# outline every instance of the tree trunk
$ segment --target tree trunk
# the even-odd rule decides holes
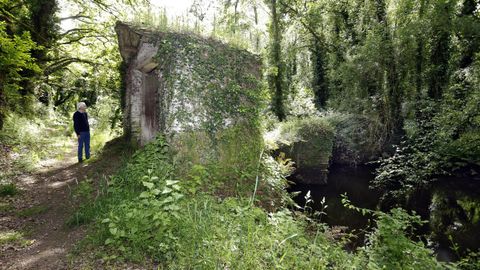
[[[326,60],[324,49],[322,44],[315,39],[311,48],[311,59],[313,71],[313,76],[312,87],[315,97],[315,105],[318,110],[325,108],[328,96],[328,86],[326,80],[326,70],[325,65],[326,67],[325,58]]]
[[[275,114],[280,121],[284,120],[286,116],[283,101],[284,103],[283,83],[284,69],[284,65],[281,56],[282,51],[281,44],[282,39],[281,32],[280,17],[278,13],[276,0],[270,0],[271,17],[270,30],[271,41],[270,48],[270,64],[271,68],[273,68],[268,77],[269,85],[273,93],[272,107]]]

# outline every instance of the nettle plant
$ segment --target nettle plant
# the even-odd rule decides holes
[[[143,177],[142,182],[145,189],[136,199],[123,203],[116,209],[109,214],[107,218],[103,219],[102,223],[106,224],[108,228],[108,237],[105,241],[105,245],[112,247],[134,258],[141,258],[141,254],[130,254],[133,252],[140,252],[144,251],[150,254],[153,258],[157,258],[167,254],[175,247],[176,238],[173,231],[176,223],[179,217],[180,203],[184,196],[181,191],[178,181],[154,176],[150,169],[147,175]]]
[[[120,203],[112,205],[109,212],[105,215],[101,225],[103,229],[102,237],[106,246],[118,252],[120,256],[114,255],[110,259],[127,258],[136,261],[144,260],[146,254],[153,259],[163,259],[169,256],[175,248],[177,240],[174,231],[180,216],[180,205],[183,201],[185,190],[173,176],[174,168],[169,161],[168,147],[163,137],[159,137],[136,154],[133,159],[126,167],[126,171],[115,176],[109,184],[109,192],[111,196],[123,198]]]

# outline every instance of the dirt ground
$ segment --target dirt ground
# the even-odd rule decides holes
[[[69,253],[75,245],[86,234],[86,226],[75,227],[71,228],[65,225],[66,220],[70,217],[76,207],[75,202],[72,198],[72,192],[78,184],[88,176],[103,174],[111,174],[121,163],[118,157],[109,155],[109,162],[102,162],[101,158],[90,162],[78,163],[76,159],[76,150],[72,141],[71,152],[61,160],[44,160],[40,162],[39,169],[33,173],[18,176],[15,182],[21,191],[14,196],[0,197],[0,203],[9,207],[0,211],[0,232],[22,232],[21,240],[0,244],[0,269],[71,269]]]

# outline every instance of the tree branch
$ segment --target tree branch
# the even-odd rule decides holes
[[[108,40],[108,38],[102,35],[85,35],[83,36],[78,36],[76,37],[63,42],[59,42],[58,45],[68,45],[76,42],[80,42],[82,39],[87,38],[94,38],[98,40],[103,43],[106,41],[102,40],[103,39]]]
[[[60,35],[58,36],[63,37],[72,33],[87,33],[94,32],[97,30],[90,28],[74,28],[60,34]]]
[[[290,11],[294,16],[298,18],[298,20],[302,25],[317,41],[322,42],[323,42],[323,40],[320,36],[315,30],[314,28],[313,28],[308,24],[302,20],[302,17],[299,11],[284,2],[285,1],[280,0],[279,2],[286,10],[287,8],[287,12]]]
[[[85,15],[81,15],[84,13],[82,12],[81,12],[76,15],[68,16],[69,17],[60,18],[59,21],[70,20],[72,20],[84,18],[92,18],[90,17]]]
[[[73,63],[83,63],[93,65],[97,64],[96,63],[89,60],[77,58],[64,58],[60,59],[56,62],[52,64],[45,68],[44,75],[48,76],[56,71],[61,69]]]

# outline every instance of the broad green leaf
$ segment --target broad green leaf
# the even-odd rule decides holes
[[[154,184],[150,182],[143,181],[143,183],[142,181],[143,185],[149,189],[152,189],[154,186]]]
[[[105,240],[105,245],[108,245],[114,242],[114,240],[110,238],[109,238]]]
[[[179,182],[180,181],[174,180],[167,180],[166,183],[167,186],[173,185]]]
[[[179,193],[175,193],[171,195],[176,199],[174,200],[178,200],[182,198],[183,196],[184,198],[184,195]]]
[[[162,192],[162,194],[167,194],[172,192],[173,190],[171,188],[167,187],[165,187]]]

